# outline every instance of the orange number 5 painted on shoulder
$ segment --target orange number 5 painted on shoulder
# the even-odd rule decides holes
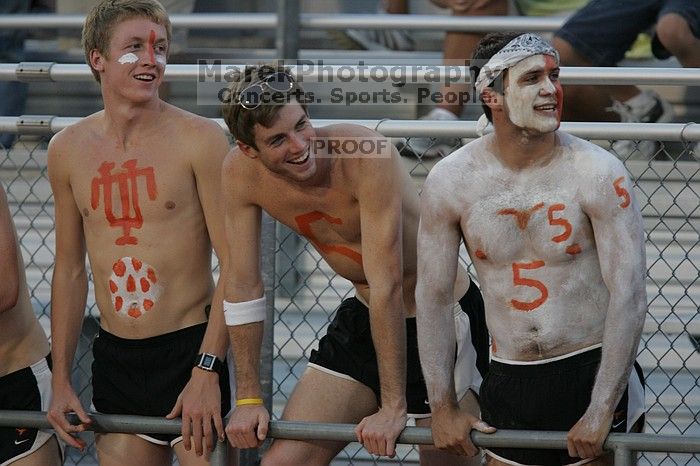
[[[544,261],[540,260],[527,263],[512,263],[513,277],[513,283],[517,286],[524,286],[536,288],[541,294],[539,298],[530,302],[524,302],[513,299],[511,303],[514,308],[520,311],[529,312],[541,306],[548,298],[548,290],[544,284],[537,280],[520,277],[520,269],[530,270],[539,268],[545,265]]]
[[[623,176],[616,179],[613,183],[614,188],[617,195],[623,199],[622,203],[618,205],[623,209],[628,207],[631,202],[631,198],[629,192],[623,187],[619,185],[624,181],[625,177]]]

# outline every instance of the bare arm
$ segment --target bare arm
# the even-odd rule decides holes
[[[454,387],[454,358],[456,341],[453,311],[454,299],[453,291],[458,265],[459,248],[461,235],[460,216],[461,209],[452,205],[454,195],[458,190],[455,183],[450,182],[449,171],[455,169],[438,164],[431,172],[425,183],[421,197],[421,217],[418,235],[418,276],[416,292],[416,310],[419,351],[432,413],[432,433],[435,446],[459,455],[474,456],[479,452],[471,441],[469,434],[472,428],[489,433],[495,430],[468,413],[460,409]]]
[[[590,189],[593,197],[583,206],[592,223],[602,276],[610,295],[603,337],[602,358],[593,389],[590,404],[585,414],[569,433],[569,452],[581,457],[590,457],[602,454],[602,445],[609,431],[615,408],[621,398],[627,384],[637,352],[647,309],[645,283],[646,263],[642,217],[633,193],[631,180],[621,163],[615,159],[605,177],[599,177],[601,184]]]
[[[402,286],[403,280],[402,219],[402,167],[395,148],[390,144],[382,156],[359,160],[356,194],[360,207],[363,269],[370,289],[369,312],[372,337],[376,352],[381,391],[381,407],[379,413],[364,420],[358,427],[358,438],[372,454],[394,456],[395,440],[405,426],[407,409],[405,396],[406,378],[406,350],[405,317]]]
[[[225,276],[228,260],[224,235],[220,190],[221,166],[229,148],[225,133],[216,125],[206,120],[197,139],[196,151],[192,151],[192,167],[196,182],[198,196],[205,218],[208,232],[214,249],[219,259],[220,273]],[[213,421],[218,439],[223,440],[225,435],[221,411],[219,374],[194,367],[190,381],[179,396],[174,408],[167,417],[172,418],[182,413],[183,422],[182,431],[185,450],[191,450],[191,439],[194,439],[195,452],[199,455],[203,454],[202,438],[208,450],[214,450],[214,433],[211,426]],[[220,279],[214,291],[207,327],[199,352],[213,354],[223,361],[228,345],[228,338],[221,305],[223,293]]]
[[[48,172],[54,198],[55,208],[56,256],[52,281],[51,304],[51,332],[53,365],[52,378],[53,395],[48,417],[54,427],[63,440],[77,448],[85,448],[85,443],[68,435],[84,430],[83,426],[70,426],[65,418],[65,413],[71,411],[77,412],[83,423],[89,423],[89,419],[86,415],[71,386],[70,377],[72,364],[83,319],[87,296],[87,276],[85,264],[86,249],[81,217],[73,195],[69,173],[69,156],[67,146],[71,139],[69,134],[58,134],[49,146],[48,157]]]
[[[227,156],[222,173],[222,189],[225,225],[225,234],[228,251],[229,262],[226,274],[221,276],[224,288],[224,300],[235,303],[254,300],[263,296],[263,287],[260,264],[261,208],[247,201],[245,193],[255,189],[249,180],[242,176],[238,176],[232,153]],[[228,330],[234,356],[235,365],[236,399],[262,398],[259,363],[264,326],[264,322],[253,322],[240,325],[229,326]],[[227,435],[233,445],[240,448],[258,447],[266,437],[269,415],[263,406],[242,406],[236,408],[226,429]]]
[[[417,240],[418,276],[416,291],[416,309],[418,341],[422,366],[432,410],[438,410],[445,406],[458,406],[453,381],[455,337],[455,327],[452,309],[453,305],[453,285],[456,277],[460,239],[459,215],[450,208],[446,181],[434,168],[425,183],[421,197],[421,217]]]
[[[14,308],[17,302],[19,294],[19,273],[24,273],[24,271],[20,272],[17,258],[18,250],[17,241],[14,227],[9,209],[7,198],[4,190],[0,190],[0,259],[0,274],[3,278],[0,287],[0,312],[10,310]]]

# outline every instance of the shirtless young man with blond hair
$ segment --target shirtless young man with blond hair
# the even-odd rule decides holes
[[[418,418],[417,425],[428,425],[429,410],[418,358],[415,325],[416,240],[419,206],[416,190],[392,145],[377,133],[357,125],[337,125],[313,129],[305,106],[300,103],[303,91],[286,69],[273,67],[248,67],[231,86],[231,103],[224,106],[224,118],[239,145],[225,159],[222,182],[230,260],[229,274],[225,276],[225,312],[235,356],[237,406],[226,429],[229,440],[238,448],[258,447],[266,437],[270,415],[262,404],[259,376],[259,359],[265,311],[260,265],[261,214],[263,210],[307,239],[336,273],[353,283],[356,296],[343,301],[285,407],[283,420],[356,424],[357,438],[371,454],[394,456],[396,440],[411,415]],[[480,368],[487,365],[488,339],[483,320],[483,303],[478,290],[463,270],[453,278],[450,295],[455,310],[453,320],[459,335],[452,347],[452,361],[457,360],[454,378],[459,399],[469,412],[479,415],[475,395],[481,380],[475,347],[481,349]],[[347,442],[275,440],[263,459],[263,465],[327,465]],[[422,464],[469,464],[467,460],[428,448],[421,448]],[[341,148],[364,147],[354,152]]]
[[[472,58],[485,61],[475,85],[496,131],[476,140],[436,164],[427,178],[423,192],[419,236],[417,307],[419,342],[433,416],[435,444],[458,452],[472,445],[468,434],[471,415],[461,412],[455,403],[448,372],[440,362],[450,359],[451,344],[442,337],[451,333],[449,301],[460,240],[464,240],[483,287],[487,321],[492,340],[492,362],[481,389],[482,420],[495,428],[568,431],[568,450],[488,449],[489,465],[611,464],[611,454],[601,457],[603,444],[610,430],[626,432],[643,419],[644,395],[638,372],[633,368],[646,312],[644,235],[641,214],[633,193],[633,183],[621,162],[599,146],[557,131],[560,121],[562,98],[557,52],[536,35],[495,34],[485,37]]]
[[[84,448],[86,443],[74,436],[90,422],[70,383],[71,368],[84,314],[88,281],[84,255],[89,256],[97,306],[100,312],[100,330],[94,341],[93,405],[100,413],[174,417],[182,413],[182,436],[107,433],[96,436],[100,465],[171,465],[172,449],[183,466],[208,464],[208,450],[225,436],[222,417],[228,410],[230,395],[227,370],[222,362],[228,346],[219,286],[215,289],[211,268],[212,243],[225,272],[227,259],[219,197],[221,163],[229,148],[225,133],[214,122],[179,109],[160,100],[157,93],[164,74],[171,28],[165,9],[155,0],[102,0],[87,15],[82,34],[87,61],[100,85],[105,109],[56,134],[49,147],[48,168],[55,201],[56,221],[56,261],[52,285],[52,333],[54,364],[53,397],[48,417],[60,436],[73,447]],[[71,427],[64,414],[75,410],[83,424]]]
[[[51,360],[48,341],[33,311],[25,276],[25,268],[5,192],[0,188],[0,268],[0,372],[0,410],[46,411],[51,395]],[[17,427],[0,427],[0,465],[27,466],[61,466],[63,452],[55,434],[51,430]]]

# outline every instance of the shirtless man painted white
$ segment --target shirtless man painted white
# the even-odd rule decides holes
[[[568,451],[488,449],[489,464],[609,464],[610,456],[599,458],[609,430],[626,432],[643,416],[643,390],[636,371],[632,371],[646,312],[644,235],[639,207],[634,198],[632,181],[621,163],[606,150],[557,130],[563,105],[557,53],[544,41],[535,35],[491,34],[482,40],[473,58],[485,61],[476,84],[496,132],[478,139],[436,164],[428,177],[423,191],[418,246],[417,316],[421,357],[429,390],[436,444],[454,451],[470,448],[469,417],[456,407],[448,372],[439,362],[448,359],[451,349],[441,336],[451,334],[448,304],[460,239],[464,240],[483,287],[488,327],[492,338],[492,363],[481,389],[482,419],[495,428],[568,431]]]
[[[25,268],[4,190],[0,189],[0,263],[0,357],[0,410],[45,411],[48,407],[51,391],[51,364],[48,340],[33,312],[24,272]],[[0,465],[11,464],[15,466],[56,466],[62,464],[62,452],[55,434],[50,430],[16,427],[0,427]]]
[[[357,296],[343,301],[286,406],[283,420],[360,424],[355,428],[358,439],[371,454],[394,456],[396,440],[411,414],[418,418],[417,425],[429,425],[429,410],[418,359],[415,326],[416,239],[419,209],[418,195],[393,146],[377,133],[356,125],[336,125],[314,130],[305,107],[299,104],[301,88],[284,69],[249,67],[231,88],[232,102],[224,107],[224,117],[239,146],[225,158],[222,183],[230,259],[229,273],[225,279],[225,311],[236,362],[237,406],[226,429],[230,442],[239,449],[259,446],[267,435],[269,415],[262,403],[258,364],[266,309],[259,263],[260,223],[262,210],[309,240],[336,273],[352,282]],[[477,391],[481,377],[475,367],[477,355],[474,346],[481,348],[483,367],[487,365],[488,342],[479,292],[461,268],[450,286],[451,310],[459,299],[452,321],[460,336],[456,359],[454,335],[451,346],[458,396],[466,410],[476,415],[478,408],[473,391]],[[347,444],[343,442],[275,440],[263,459],[263,465],[326,465]],[[420,449],[423,464],[479,464],[429,448]],[[286,104],[255,104],[270,98],[288,99]],[[364,147],[353,152],[342,147]]]
[[[227,413],[230,395],[227,370],[221,366],[228,344],[221,306],[220,287],[215,288],[211,268],[212,243],[226,270],[225,244],[219,198],[221,164],[229,148],[225,133],[215,123],[172,106],[158,99],[158,88],[163,78],[171,27],[163,6],[153,0],[100,1],[88,14],[82,36],[87,60],[101,86],[105,109],[56,134],[49,147],[48,168],[55,201],[56,235],[56,261],[52,285],[52,335],[54,362],[53,397],[48,418],[62,438],[73,447],[84,448],[86,443],[72,435],[82,431],[90,421],[70,384],[71,368],[85,308],[88,280],[84,255],[89,256],[101,327],[93,345],[93,405],[101,413],[175,417],[183,413],[182,436],[106,434],[96,436],[100,465],[170,465],[173,449],[182,466],[208,464],[207,454],[217,440],[225,440],[222,415]],[[84,424],[71,427],[63,414],[74,410]],[[208,324],[207,307],[214,304]]]

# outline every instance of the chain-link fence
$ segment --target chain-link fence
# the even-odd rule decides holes
[[[628,152],[620,155],[635,180],[636,194],[642,208],[647,238],[647,289],[649,308],[638,358],[647,379],[647,433],[700,435],[700,318],[698,314],[700,295],[700,156],[694,143],[639,141],[627,145]],[[276,253],[273,392],[273,412],[278,418],[292,389],[306,366],[307,358],[341,300],[353,292],[348,282],[334,274],[309,244],[287,230],[278,228]],[[22,136],[11,148],[1,148],[0,174],[19,235],[34,309],[48,334],[50,311],[50,283],[54,258],[53,202],[46,172],[47,137]],[[418,188],[434,163],[463,141],[414,138],[396,142]],[[85,406],[90,406],[90,384],[91,344],[99,324],[97,310],[90,290],[85,322],[79,343],[72,381]],[[643,454],[640,465],[700,465],[700,455],[674,455]],[[376,461],[357,444],[352,444],[337,458],[336,464],[364,464],[385,463],[390,460]],[[83,453],[70,449],[66,464],[96,464],[93,447]],[[417,451],[409,446],[400,446],[394,463],[417,464]],[[594,141],[610,149],[611,141]]]

